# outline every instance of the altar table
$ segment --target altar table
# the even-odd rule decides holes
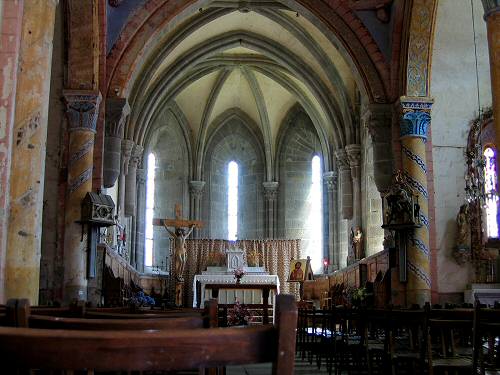
[[[193,307],[197,308],[201,305],[203,301],[208,300],[212,296],[206,294],[207,284],[218,285],[217,290],[226,289],[235,291],[240,290],[248,291],[252,293],[251,298],[257,298],[260,302],[262,295],[254,296],[254,290],[262,294],[263,286],[275,286],[267,290],[276,290],[276,294],[279,294],[280,281],[277,275],[270,275],[258,274],[254,275],[248,274],[242,277],[240,284],[237,284],[233,274],[203,274],[201,275],[195,275],[193,283]],[[240,303],[254,303],[254,301],[248,302],[243,299]],[[228,303],[229,301],[221,301],[224,303]]]

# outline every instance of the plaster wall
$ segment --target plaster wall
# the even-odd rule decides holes
[[[438,1],[436,26],[432,57],[431,94],[435,101],[432,112],[432,148],[434,164],[435,206],[438,288],[442,300],[458,299],[463,298],[461,294],[471,279],[471,266],[459,266],[452,258],[452,249],[455,244],[456,228],[456,218],[460,205],[465,202],[464,187],[465,160],[464,155],[470,121],[477,116],[478,107],[474,44],[471,3],[469,0]],[[483,19],[483,8],[480,0],[473,0],[473,6],[477,49],[480,101],[482,107],[491,106],[491,95],[488,54],[485,23]]]

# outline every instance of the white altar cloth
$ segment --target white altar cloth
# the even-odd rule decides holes
[[[236,282],[234,275],[220,274],[203,274],[201,275],[195,275],[193,283],[193,307],[197,307],[199,297],[203,303],[205,296],[205,284],[235,284]],[[256,275],[248,274],[241,278],[241,284],[269,284],[276,285],[276,294],[279,294],[280,283],[277,275],[255,274]],[[197,282],[200,282],[201,289],[200,296],[197,295]],[[245,300],[240,302],[245,303]]]

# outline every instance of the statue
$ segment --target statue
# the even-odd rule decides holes
[[[187,258],[187,251],[185,245],[185,241],[192,232],[196,225],[192,224],[189,230],[182,228],[175,228],[175,232],[171,232],[165,224],[165,227],[168,232],[174,239],[174,262],[175,276],[178,281],[183,281],[183,275],[186,262]]]
[[[457,226],[456,245],[453,250],[453,256],[456,262],[461,265],[465,264],[466,261],[470,259],[471,241],[471,231],[470,224],[469,205],[464,203],[460,208],[459,212],[456,218]]]
[[[355,260],[358,260],[364,257],[363,250],[363,234],[360,227],[356,227],[354,231],[351,227],[351,239],[352,253],[354,257]]]

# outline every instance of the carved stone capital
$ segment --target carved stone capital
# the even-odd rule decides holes
[[[385,104],[371,104],[363,107],[362,120],[363,126],[368,129],[368,131],[374,143],[391,143],[392,111],[392,106]]]
[[[264,195],[265,199],[269,201],[273,201],[276,200],[278,194],[279,182],[273,181],[267,181],[263,182]]]
[[[135,145],[133,141],[124,139],[126,140],[122,140],[121,145],[121,172],[124,176],[128,174],[128,169],[129,163],[134,145]]]
[[[68,132],[78,131],[87,131],[95,133],[96,131],[97,120],[99,111],[99,107],[102,97],[99,91],[85,90],[63,90],[63,96],[66,107],[66,113],[68,121]]]
[[[328,171],[323,174],[323,180],[327,187],[329,193],[330,192],[331,193],[337,189],[338,177],[338,175],[336,171]]]
[[[141,162],[143,154],[144,149],[142,146],[138,145],[134,145],[133,150],[132,150],[129,162],[129,167],[137,169],[137,168]]]
[[[348,161],[351,168],[359,167],[361,163],[361,145],[357,144],[346,145],[345,149],[347,156]]]
[[[348,158],[346,151],[342,149],[339,149],[335,151],[335,156],[337,160],[338,165],[340,170],[347,170],[350,168]]]
[[[482,0],[483,5],[485,13],[484,18],[486,21],[488,17],[495,13],[500,12],[500,0]]]
[[[108,98],[106,101],[106,120],[105,133],[107,137],[117,137],[122,138],[123,136],[124,126],[128,116],[130,113],[130,107],[126,98]]]
[[[143,185],[146,183],[147,177],[147,172],[146,170],[142,168],[138,168],[136,171],[136,176],[137,182],[139,185]]]
[[[204,191],[204,189],[206,182],[204,181],[198,181],[194,180],[189,182],[189,191],[192,196],[197,199],[201,199]]]

